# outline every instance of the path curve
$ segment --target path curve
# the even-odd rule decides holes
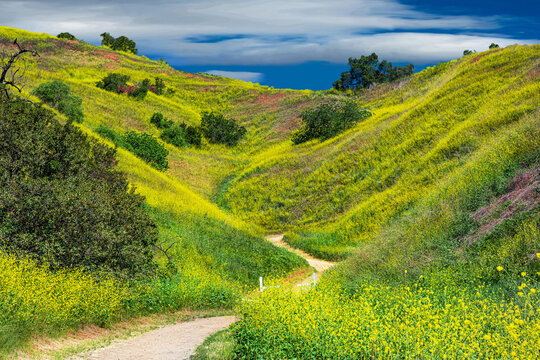
[[[82,359],[91,360],[178,360],[189,359],[197,347],[202,344],[207,337],[230,326],[237,319],[233,316],[223,316],[219,317],[203,318],[167,326],[151,331],[127,340],[116,342],[111,345],[86,354],[82,354],[72,358],[74,360]],[[301,256],[318,272],[317,277],[323,272],[335,265],[335,263],[318,259],[301,250],[293,248],[283,241],[284,234],[267,235],[266,239],[275,245],[284,248]],[[311,276],[303,281],[311,281]]]
[[[74,359],[101,360],[178,360],[189,359],[197,347],[202,344],[207,337],[216,332],[224,329],[231,325],[237,319],[233,316],[221,316],[223,317],[202,318],[187,322],[183,322],[153,330],[128,340],[117,342],[107,347],[96,350],[91,353],[73,358]]]
[[[265,238],[272,243],[277,246],[282,247],[292,252],[297,254],[303,258],[306,259],[310,266],[314,268],[318,272],[322,273],[330,268],[336,263],[318,259],[303,251],[292,247],[283,240],[284,234],[272,234],[274,235],[269,235]]]

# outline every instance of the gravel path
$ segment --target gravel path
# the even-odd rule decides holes
[[[174,360],[189,359],[199,345],[202,344],[205,338],[216,332],[226,328],[235,321],[235,316],[225,316],[221,317],[203,318],[168,326],[148,332],[128,340],[118,342],[106,347],[85,355],[79,356],[73,359],[102,360]]]

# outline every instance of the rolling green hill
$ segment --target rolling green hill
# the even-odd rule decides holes
[[[540,349],[539,300],[535,293],[540,277],[540,192],[540,45],[507,47],[474,54],[426,69],[406,80],[377,86],[360,93],[349,93],[279,90],[231,79],[174,70],[165,63],[80,42],[0,26],[0,48],[9,50],[13,38],[39,52],[40,58],[28,60],[24,88],[25,96],[41,83],[57,79],[64,81],[83,102],[85,118],[78,128],[112,146],[95,131],[103,125],[120,134],[133,130],[158,136],[160,132],[149,120],[155,111],[176,122],[197,125],[202,111],[217,111],[235,119],[248,130],[245,138],[232,148],[203,141],[201,148],[166,145],[170,169],[158,171],[125,149],[118,148],[119,167],[146,200],[149,213],[158,226],[160,237],[187,284],[182,293],[188,304],[204,307],[229,306],[239,293],[256,285],[257,276],[279,277],[307,265],[303,260],[263,240],[264,232],[287,231],[286,242],[321,258],[346,261],[326,275],[318,289],[301,293],[278,290],[265,293],[261,301],[241,305],[244,319],[234,330],[239,358],[384,358],[396,353],[398,358],[469,358],[497,358],[516,350],[515,358],[528,358]],[[334,138],[292,145],[291,136],[301,125],[301,111],[327,102],[346,98],[371,111],[372,116]],[[103,285],[103,300],[119,292],[121,299],[107,300],[112,314],[127,303],[148,312],[183,307],[164,296],[175,286],[161,280],[140,290],[112,281]],[[96,88],[96,83],[111,72],[129,75],[132,83],[159,76],[172,91],[161,96],[151,93],[142,101]],[[92,288],[92,279],[73,272],[58,284],[80,283]],[[38,266],[30,264],[37,278],[54,276]],[[10,254],[2,256],[7,268],[18,269]],[[75,323],[96,322],[93,315]],[[166,258],[157,252],[158,261],[165,264]],[[9,283],[17,284],[17,276],[10,276]],[[13,293],[24,292],[14,285]]]

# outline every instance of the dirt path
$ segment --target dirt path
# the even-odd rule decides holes
[[[236,320],[234,316],[223,316],[219,317],[203,318],[164,327],[145,333],[128,340],[121,341],[89,353],[79,355],[71,359],[75,360],[83,359],[90,360],[173,360],[188,359],[199,345],[210,335],[226,328]],[[283,241],[283,234],[269,235],[265,238],[275,245],[286,249],[299,255],[307,260],[309,264],[317,271],[317,278],[323,272],[333,266],[335,263],[317,259],[302,251],[291,247]],[[311,276],[303,281],[305,282],[313,281]]]
[[[283,241],[284,234],[277,234],[273,235],[269,235],[265,238],[275,245],[286,249],[297,254],[307,260],[310,266],[314,268],[319,274],[327,270],[336,264],[335,263],[315,258],[309,254],[299,249],[292,248],[292,247]]]
[[[235,316],[221,316],[223,317],[202,318],[187,322],[183,322],[147,332],[131,339],[115,343],[107,347],[92,352],[87,354],[82,354],[71,359],[102,360],[174,360],[189,359],[199,345],[202,344],[205,338],[216,332],[226,328],[235,321]]]

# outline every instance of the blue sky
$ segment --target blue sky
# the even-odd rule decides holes
[[[55,35],[65,30],[90,43],[100,44],[99,34],[106,31],[114,36],[125,35],[136,41],[140,53],[156,59],[164,58],[173,66],[181,70],[193,72],[206,72],[238,78],[280,88],[311,89],[328,89],[343,70],[347,70],[347,59],[376,52],[380,58],[387,59],[398,65],[413,63],[417,69],[461,56],[464,49],[483,51],[493,42],[505,46],[516,43],[525,44],[538,43],[540,38],[539,1],[529,0],[452,1],[394,0],[220,0],[119,0],[115,1],[31,0],[1,1],[0,24]]]

